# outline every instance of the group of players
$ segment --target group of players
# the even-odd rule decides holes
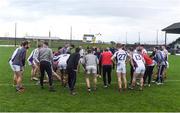
[[[125,45],[117,43],[115,48],[108,48],[102,49],[94,47],[90,48],[83,49],[81,46],[76,48],[72,45],[67,44],[63,47],[59,47],[57,51],[53,52],[48,46],[48,42],[43,42],[45,43],[39,44],[37,48],[33,50],[27,60],[29,64],[32,68],[31,75],[31,80],[40,80],[40,85],[43,90],[43,83],[47,81],[43,79],[46,71],[48,77],[46,77],[50,87],[50,91],[55,91],[55,90],[52,84],[53,75],[61,82],[64,87],[68,87],[70,91],[70,94],[75,95],[76,93],[75,91],[76,75],[80,70],[81,67],[84,72],[87,89],[88,92],[91,92],[92,90],[90,82],[90,77],[93,76],[93,90],[96,91],[97,89],[97,77],[103,78],[104,88],[110,87],[111,83],[111,77],[112,69],[116,69],[118,84],[118,88],[119,92],[126,91],[128,86],[127,80],[126,69],[128,62],[131,68],[130,71],[130,78],[129,88],[133,90],[137,84],[139,85],[139,90],[143,90],[144,85],[150,86],[153,81],[158,85],[164,84],[165,73],[169,65],[168,62],[168,52],[164,46],[154,48],[153,53],[149,55],[143,45],[139,45],[135,47],[129,48],[125,48]],[[16,49],[11,57],[9,61],[11,67],[14,72],[14,83],[16,86],[16,91],[21,92],[25,91],[22,85],[22,77],[24,69],[23,68],[25,65],[26,52],[29,47],[29,41],[24,41],[26,42],[22,42],[21,46]],[[157,72],[153,71],[155,66],[157,68]],[[152,80],[153,75],[157,77]],[[140,82],[135,82],[138,80],[141,82],[138,84]]]

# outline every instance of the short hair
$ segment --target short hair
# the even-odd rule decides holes
[[[159,50],[159,47],[157,46],[156,45],[155,49]]]
[[[21,46],[25,46],[29,44],[29,41],[23,41],[21,44]]]
[[[39,43],[37,47],[39,48],[42,47],[42,43]]]
[[[80,52],[80,48],[78,46],[75,50],[76,53],[79,53]]]
[[[111,49],[107,47],[106,49],[105,47],[105,51],[109,51]]]
[[[90,49],[89,48],[87,52],[90,53],[93,51]]]
[[[142,47],[144,47],[144,44],[139,45]]]
[[[47,47],[49,45],[48,42],[45,41],[44,43]]]
[[[118,48],[122,48],[124,46],[120,43],[117,43],[116,46]]]

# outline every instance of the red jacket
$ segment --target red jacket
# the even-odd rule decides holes
[[[111,58],[113,55],[111,52],[107,51],[108,52],[103,52],[101,55],[100,59],[102,63],[102,65],[112,65],[112,61]]]
[[[146,54],[142,54],[143,57],[146,63],[146,65],[153,65],[153,60]]]

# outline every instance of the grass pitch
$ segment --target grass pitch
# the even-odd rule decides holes
[[[143,111],[148,111],[152,112],[156,111],[161,112],[180,111],[180,56],[170,56],[169,60],[170,62],[170,67],[168,71],[168,78],[164,85],[158,86],[154,84],[150,87],[146,87],[143,92],[137,91],[132,91],[128,90],[127,92],[120,94],[117,90],[117,78],[113,70],[112,77],[112,86],[106,89],[103,88],[103,84],[102,79],[98,79],[98,90],[89,94],[86,90],[84,75],[82,71],[78,73],[76,87],[76,91],[79,93],[75,96],[70,96],[67,88],[63,88],[59,83],[60,82],[55,81],[55,87],[57,92],[53,93],[48,91],[48,86],[46,86],[44,90],[41,90],[40,87],[35,85],[35,82],[30,81],[30,66],[26,65],[23,82],[26,88],[25,92],[21,94],[15,92],[15,88],[12,85],[12,72],[8,63],[8,60],[15,48],[5,48],[1,47],[0,50],[0,112],[9,112],[7,111],[17,112],[15,111],[23,112],[27,111],[32,112],[60,112],[58,111],[67,112],[83,112],[87,111],[89,112],[93,111],[100,112],[119,112],[132,111],[136,112]],[[129,79],[129,72],[127,76]]]

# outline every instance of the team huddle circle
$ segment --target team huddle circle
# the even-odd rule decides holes
[[[126,46],[118,42],[115,47],[97,48],[99,47],[90,47],[84,48],[81,46],[75,48],[75,46],[70,44],[65,44],[64,47],[59,47],[57,51],[52,51],[52,49],[48,47],[48,42],[42,42],[38,44],[37,48],[33,50],[26,60],[26,55],[26,54],[30,44],[28,41],[23,41],[20,46],[16,48],[9,60],[10,67],[14,73],[13,82],[17,92],[24,92],[25,89],[22,83],[23,79],[22,78],[24,71],[26,71],[25,67],[26,61],[31,67],[31,80],[35,80],[42,90],[46,81],[49,85],[49,92],[55,92],[56,90],[53,83],[53,79],[54,77],[65,87],[69,90],[71,95],[77,95],[75,88],[77,76],[82,67],[85,77],[86,86],[88,92],[97,91],[97,84],[98,78],[102,78],[103,82],[104,88],[108,88],[113,83],[111,82],[112,76],[112,70],[116,70],[117,84],[118,90],[120,93],[129,90],[133,90],[138,88],[141,92],[146,86],[150,87],[152,82],[156,83],[158,85],[163,85],[166,77],[166,71],[169,67],[168,58],[168,52],[165,46],[155,47],[154,48],[151,54],[147,52],[143,45],[137,45],[136,47],[132,47],[126,48]],[[130,75],[127,74],[127,65],[130,65]],[[130,76],[130,80],[127,82],[127,76]],[[93,87],[90,83],[93,82]],[[93,78],[91,82],[90,78]],[[157,70],[156,72],[153,70]]]

